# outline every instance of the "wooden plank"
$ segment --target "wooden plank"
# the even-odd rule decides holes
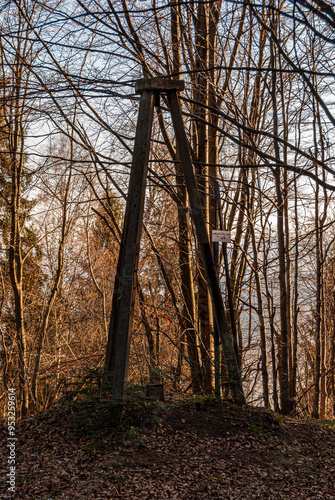
[[[125,215],[113,295],[111,316],[105,363],[105,370],[112,384],[112,393],[117,396],[123,396],[125,392],[128,372],[131,331],[132,327],[136,277],[144,209],[146,182],[150,149],[150,142],[156,93],[152,91],[142,90],[136,133]]]
[[[172,91],[167,93],[173,124],[186,186],[188,192],[191,211],[196,231],[199,249],[200,249],[206,277],[213,306],[214,313],[217,323],[220,337],[229,375],[232,385],[233,397],[236,402],[240,404],[246,403],[243,391],[241,376],[236,357],[232,338],[230,331],[222,298],[218,278],[216,272],[211,249],[204,218],[192,162],[187,138],[185,130],[178,98],[176,92]]]
[[[164,92],[169,91],[183,91],[185,86],[184,81],[180,80],[175,80],[159,78],[142,78],[144,79],[137,80],[135,84],[135,89],[136,93],[140,93],[144,90],[151,90]]]

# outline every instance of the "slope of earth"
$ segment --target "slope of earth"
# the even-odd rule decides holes
[[[214,499],[335,499],[335,421],[306,421],[290,418],[282,418],[264,410],[250,407],[238,408],[231,404],[217,404],[195,400],[176,403],[155,403],[141,402],[119,411],[117,418],[106,410],[107,406],[97,401],[83,402],[44,412],[18,422],[16,426],[16,478],[15,495],[8,490],[8,430],[3,421],[0,428],[1,443],[0,497],[35,500],[88,499],[112,500],[117,499],[185,499],[189,500]]]

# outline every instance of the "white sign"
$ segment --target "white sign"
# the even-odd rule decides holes
[[[216,242],[229,243],[231,242],[231,231],[216,230],[212,230],[212,242]]]

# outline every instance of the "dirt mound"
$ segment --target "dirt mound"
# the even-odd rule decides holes
[[[8,489],[8,430],[3,423],[0,430],[1,440],[6,445],[1,448],[1,475],[0,490],[1,498],[35,499],[52,500],[83,498],[104,500],[121,499],[236,499],[268,498],[277,499],[335,499],[335,422],[305,421],[277,416],[268,411],[251,407],[240,408],[230,404],[219,404],[209,400],[199,400],[159,403],[142,401],[133,403],[116,411],[105,402],[82,402],[39,414],[16,423],[16,479],[15,496]]]

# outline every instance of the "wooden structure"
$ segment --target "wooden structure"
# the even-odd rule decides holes
[[[114,290],[105,365],[105,372],[110,375],[113,395],[123,397],[126,387],[129,362],[129,356],[135,294],[135,287],[144,209],[146,185],[154,107],[159,104],[159,94],[166,94],[170,111],[192,215],[212,302],[215,317],[229,375],[234,400],[238,403],[245,402],[240,374],[234,348],[233,341],[229,328],[210,246],[186,134],[177,93],[184,89],[184,82],[179,80],[168,80],[160,78],[142,79],[136,82],[136,90],[141,96],[127,201]]]

